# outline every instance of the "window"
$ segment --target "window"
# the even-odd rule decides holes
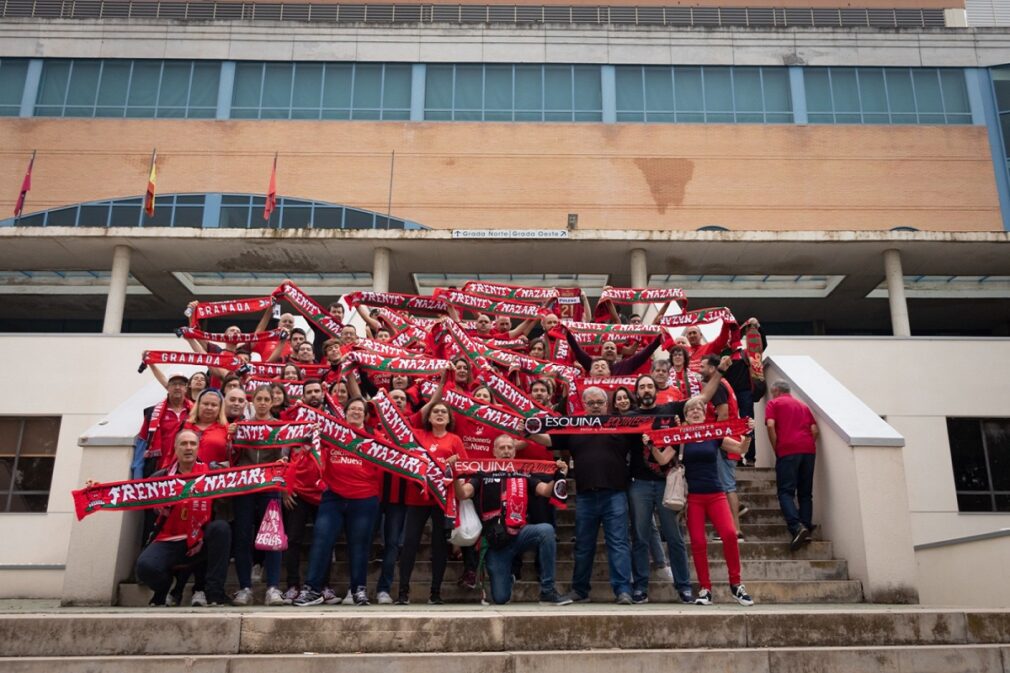
[[[947,418],[947,426],[959,512],[1010,512],[1010,419],[1000,418]]]
[[[292,63],[273,63],[243,62],[236,66],[231,115],[235,119],[338,119],[407,120],[410,116],[411,68],[410,64]]]
[[[0,417],[0,512],[45,512],[47,508],[61,421],[60,417]]]
[[[809,122],[834,124],[971,124],[971,114],[963,71],[958,69],[913,68],[805,68],[804,72]]]
[[[485,121],[556,121],[602,121],[602,93],[599,66],[545,65],[485,65],[479,64],[433,65],[426,67],[425,106],[424,120]]]
[[[20,112],[20,106],[24,88],[28,65],[27,59],[14,59],[2,58],[0,62],[0,116],[18,116]]]
[[[36,116],[72,117],[153,118],[215,118],[220,66],[219,62],[119,60],[79,60],[48,60],[44,62],[35,111]]]
[[[789,123],[793,121],[791,96],[787,69],[770,67],[717,67],[617,66],[616,71],[616,110],[618,122],[679,123]]]

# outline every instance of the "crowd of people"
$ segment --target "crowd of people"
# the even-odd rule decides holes
[[[714,601],[704,521],[710,521],[721,539],[732,599],[745,607],[754,603],[741,578],[742,505],[736,493],[736,468],[755,465],[753,430],[732,436],[660,447],[644,433],[519,431],[495,418],[641,417],[655,429],[754,418],[754,403],[766,393],[760,358],[766,342],[756,318],[738,324],[727,309],[688,312],[681,297],[655,290],[648,318],[618,308],[651,299],[648,291],[606,288],[594,312],[583,293],[484,285],[439,291],[433,298],[358,292],[331,303],[321,316],[289,280],[269,298],[188,305],[189,326],[178,331],[196,354],[221,357],[190,375],[166,374],[161,363],[186,359],[144,357],[168,395],[146,412],[138,437],[133,476],[139,479],[285,461],[290,487],[209,500],[191,499],[147,512],[144,547],[136,563],[136,578],[153,590],[152,605],[182,604],[184,587],[193,579],[192,605],[251,605],[255,580],[265,582],[265,605],[410,604],[412,575],[427,529],[431,564],[427,604],[441,604],[446,568],[459,560],[458,585],[495,604],[509,602],[526,553],[534,555],[542,605],[589,602],[597,536],[603,527],[611,590],[618,605],[648,603],[650,582],[672,581],[680,603],[708,605]],[[328,439],[319,446],[237,448],[237,423],[329,418],[349,437],[413,447],[445,471],[450,497],[460,512],[469,500],[481,523],[477,543],[456,546],[449,540],[460,520],[433,491]],[[783,382],[774,383],[768,409],[769,436],[776,451],[780,499],[793,550],[809,541],[813,528],[811,490],[816,422]],[[577,482],[572,578],[567,593],[556,589],[557,508],[565,506],[567,483]],[[286,551],[255,549],[254,538],[267,511],[280,507],[288,543]],[[240,315],[262,307],[262,318],[250,333],[233,324],[220,334],[203,331],[206,318]],[[682,465],[689,495],[682,513],[662,504],[670,470]],[[521,459],[534,468],[514,473],[454,470],[458,463]],[[370,589],[367,571],[376,541],[380,544],[378,581]],[[693,591],[682,524],[684,520],[699,588]],[[226,574],[233,558],[238,591],[225,594]],[[335,555],[348,567],[346,577],[333,573]],[[285,302],[309,318],[303,330]],[[407,430],[389,428],[389,418],[404,420]],[[702,335],[705,323],[719,328],[709,340]],[[302,550],[310,549],[304,574]]]

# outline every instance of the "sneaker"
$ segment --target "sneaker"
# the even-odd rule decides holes
[[[284,598],[287,604],[292,604],[295,598],[297,598],[299,594],[299,589],[294,586],[290,586],[283,595]]]
[[[733,598],[741,605],[747,607],[754,605],[754,600],[747,593],[743,584],[741,584],[730,587]]]
[[[477,579],[476,572],[472,570],[466,570],[457,582],[459,586],[469,590],[473,590],[477,588]]]
[[[541,592],[539,600],[539,605],[547,605],[559,607],[569,605],[573,603],[573,599],[567,594],[563,596],[558,594],[556,590],[552,590],[549,592]]]
[[[699,605],[712,605],[712,595],[710,589],[701,589],[698,594],[694,600],[694,604]]]
[[[739,507],[738,514],[739,517],[742,517],[750,513],[751,510],[747,504],[741,503]]]
[[[617,595],[615,603],[618,605],[632,605],[633,603],[632,596],[626,592],[622,592]]]
[[[742,532],[738,532],[736,535],[738,543],[739,542],[744,542],[745,538]]]
[[[205,592],[201,591],[194,591],[192,595],[190,603],[191,607],[205,607],[209,604]]]
[[[342,600],[335,593],[330,587],[325,587],[322,592],[323,602],[328,605],[332,605],[341,604]]]
[[[794,536],[790,544],[790,550],[795,551],[797,550],[809,541],[810,531],[804,527],[801,527]]]
[[[337,600],[335,603],[345,605],[354,605],[354,598],[351,589],[348,589],[347,593],[342,600]]]
[[[590,597],[581,594],[574,590],[572,590],[562,596],[562,598],[572,603],[590,603]]]
[[[169,594],[166,598],[165,603],[165,607],[176,607],[181,603],[181,599],[177,598],[175,595]]]
[[[444,603],[439,593],[432,593],[428,601],[428,605],[443,605]]]
[[[294,598],[293,605],[299,607],[305,607],[317,605],[323,603],[323,595],[307,586],[302,589],[297,598]]]
[[[667,565],[653,568],[652,574],[653,578],[666,581],[673,581],[673,576],[671,567]]]
[[[353,604],[356,606],[366,606],[370,605],[368,597],[366,587],[359,587],[353,594]]]
[[[647,594],[643,592],[635,592],[631,597],[632,603],[637,605],[640,604],[645,604],[649,602],[649,599]]]
[[[245,606],[253,604],[253,591],[249,588],[242,588],[233,596],[233,604],[237,606]]]
[[[263,573],[263,566],[259,564],[255,564],[252,568],[251,573],[251,579],[253,583],[258,583],[262,581]]]
[[[388,592],[378,592],[377,597],[377,603],[381,605],[390,605],[394,603],[393,599]]]
[[[232,601],[226,594],[222,593],[218,595],[211,594],[207,596],[207,606],[211,607],[230,606],[234,605]]]
[[[288,603],[284,596],[277,587],[272,586],[267,588],[265,596],[264,605],[269,606],[276,606],[287,605]]]
[[[409,594],[405,592],[400,592],[395,602],[396,606],[397,605],[405,606],[410,604]]]
[[[695,600],[691,591],[680,591],[678,593],[679,599],[682,604],[694,604]]]

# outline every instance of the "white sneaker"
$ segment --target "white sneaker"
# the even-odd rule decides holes
[[[347,594],[339,604],[348,605],[354,605],[354,601],[352,591],[348,588]]]
[[[388,592],[379,592],[377,595],[377,603],[381,605],[392,605],[394,602],[391,596]]]
[[[201,591],[194,591],[192,595],[190,605],[193,607],[206,607],[208,603],[206,597],[205,592]]]
[[[253,593],[251,588],[241,588],[233,597],[233,604],[237,606],[245,606],[253,604]]]
[[[259,564],[255,564],[252,568],[251,575],[251,579],[253,583],[258,583],[262,581],[263,573],[263,566]]]
[[[175,597],[170,594],[166,596],[165,605],[167,607],[176,607],[178,604]]]
[[[670,566],[662,566],[653,568],[652,574],[654,578],[661,580],[669,581],[673,581],[673,577],[672,570]]]
[[[288,604],[283,595],[277,587],[268,587],[266,591],[264,604],[267,606],[279,606]]]

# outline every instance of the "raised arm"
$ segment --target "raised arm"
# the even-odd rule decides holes
[[[430,399],[420,410],[420,415],[422,419],[426,418],[432,407],[442,401],[443,392],[448,376],[455,371],[452,365],[448,365],[443,371],[438,384]]]
[[[567,327],[563,327],[565,333],[565,337],[571,348],[576,361],[588,372],[591,367],[593,359],[581,346]]]
[[[156,364],[153,363],[149,365],[150,371],[158,382],[167,390],[168,386],[168,380],[164,373],[160,369]]]
[[[520,336],[528,336],[538,321],[537,319],[526,319],[509,332],[509,338],[514,339]]]
[[[364,321],[369,332],[369,337],[374,339],[374,335],[383,327],[381,323],[370,315],[368,309],[359,303],[355,308],[358,313]]]
[[[721,359],[716,371],[702,389],[699,395],[707,404],[710,401],[721,384],[722,379],[726,371],[732,363],[731,359],[727,356],[721,357]]]
[[[671,302],[668,301],[661,305],[661,306],[657,313],[652,317],[648,323],[645,323],[644,318],[642,323],[653,325],[657,323],[659,319],[663,317],[666,313],[668,309]]]
[[[616,375],[621,374],[628,374],[636,371],[651,358],[652,354],[657,350],[662,343],[663,338],[661,334],[655,337],[645,348],[639,350],[629,357],[624,359],[612,366],[612,374]]]

